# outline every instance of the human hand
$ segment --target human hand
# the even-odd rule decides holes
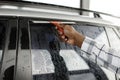
[[[61,41],[63,41],[69,44],[74,45],[80,47],[81,47],[82,44],[85,38],[83,35],[76,31],[73,27],[69,25],[65,25],[59,22],[56,22],[52,21],[51,23],[55,25],[60,37]]]

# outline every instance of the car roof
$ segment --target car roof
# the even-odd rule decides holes
[[[39,5],[26,3],[21,3],[13,2],[15,3],[11,2],[7,3],[5,2],[1,2],[0,5],[0,16],[7,16],[22,17],[38,19],[55,20],[63,21],[76,22],[89,23],[95,25],[100,25],[108,27],[119,27],[118,23],[117,25],[111,22],[112,21],[105,20],[101,18],[92,18],[88,16],[79,15],[80,11],[79,9],[69,8],[57,6],[46,5],[40,4]],[[89,10],[83,10],[81,11],[86,11],[91,13],[92,12],[94,14],[101,14],[114,17],[118,18],[120,17],[112,16],[113,15],[98,12]]]

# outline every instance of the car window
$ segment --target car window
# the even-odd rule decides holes
[[[1,61],[2,57],[5,44],[5,39],[6,29],[5,25],[6,26],[2,20],[0,20],[0,67],[1,65]]]
[[[110,46],[118,51],[120,48],[119,44],[120,46],[120,34],[116,28],[106,28],[106,31],[109,39],[110,45]]]
[[[8,20],[4,21],[4,20],[0,22],[4,25],[2,27],[0,24],[0,29],[1,27],[0,32],[0,41],[2,41],[2,44],[1,45],[5,44],[4,45],[3,49],[4,47],[4,53],[2,55],[1,72],[0,71],[1,74],[0,79],[3,80],[9,80],[7,79],[12,80],[13,80],[14,74],[14,69],[16,57],[16,44],[17,30],[16,21],[14,20]]]
[[[100,67],[91,62],[91,64],[89,64],[89,61],[82,57],[86,57],[86,55],[81,55],[83,54],[78,47],[67,44],[60,41],[59,41],[57,32],[55,30],[54,26],[50,24],[42,23],[39,24],[35,23],[35,24],[30,22],[29,27],[28,29],[28,26],[26,26],[25,21],[21,21],[19,31],[20,41],[18,45],[16,46],[17,30],[17,26],[16,28],[17,22],[14,21],[9,22],[11,23],[13,22],[14,24],[10,25],[9,33],[8,42],[9,40],[8,49],[5,53],[8,56],[4,57],[3,61],[7,61],[7,63],[4,63],[4,65],[2,69],[2,73],[4,77],[1,77],[5,80],[9,79],[13,80],[15,61],[17,61],[16,68],[17,66],[16,73],[16,79],[19,79],[22,75],[20,74],[30,73],[26,75],[30,75],[31,69],[30,65],[31,65],[32,62],[32,72],[33,80],[49,80],[62,79],[66,80],[68,79],[73,80],[77,80],[81,79],[86,80],[108,80],[105,73],[104,73]],[[84,25],[79,25],[75,24],[77,25],[73,25],[74,28],[83,34],[92,38],[99,41],[99,40],[104,41],[105,44],[108,44],[107,39],[105,32],[104,27],[100,27]],[[18,46],[18,54],[17,56],[16,54],[16,47]],[[99,36],[103,37],[102,39],[97,37],[101,37]],[[15,60],[15,59],[16,55],[17,57],[17,60]],[[29,28],[30,28],[30,32],[29,33]],[[31,61],[29,60],[32,59]],[[30,33],[30,37],[29,35]],[[31,52],[30,50],[31,48]]]
[[[58,74],[62,74],[60,72],[62,71],[63,77],[66,77],[66,79],[64,80],[67,80],[67,77],[71,78],[69,79],[72,80],[79,80],[80,78],[84,80],[107,80],[107,78],[103,71],[101,70],[99,66],[96,66],[96,68],[92,66],[88,65],[87,61],[82,58],[81,56],[81,52],[79,48],[75,46],[70,45],[59,41],[57,36],[58,36],[55,30],[54,31],[54,26],[50,24],[42,23],[38,24],[40,23],[33,24],[35,23],[31,23],[30,26],[31,47],[32,59],[32,69],[33,79],[36,80],[42,79],[45,80],[54,80],[55,77],[52,76],[56,74],[56,71],[59,71]],[[81,32],[85,35],[97,40],[101,40],[106,44],[108,44],[106,35],[104,29],[104,27],[100,27],[100,28],[95,26],[77,25],[73,25],[75,29]],[[57,68],[55,68],[59,66],[59,65],[63,66],[64,68],[63,72],[62,70],[63,69],[59,68],[61,71],[57,70]],[[55,62],[53,59],[54,55],[57,58]],[[59,60],[59,58],[61,58],[63,63],[62,64]],[[51,51],[51,46],[54,50],[55,48],[55,51]],[[98,38],[98,36],[102,36],[104,38]],[[93,65],[94,65],[94,63],[90,63]],[[83,77],[86,76],[89,75],[88,77]],[[55,64],[58,65],[58,66],[55,66]],[[104,76],[104,79],[101,77]],[[58,55],[55,55],[56,53]],[[95,77],[98,76],[98,78]],[[49,45],[51,44],[52,46]],[[82,56],[84,56],[83,54]],[[64,71],[65,69],[65,73]],[[53,41],[55,42],[52,42]],[[59,62],[56,62],[57,61]],[[91,71],[92,70],[94,71]],[[95,72],[96,71],[98,72]]]

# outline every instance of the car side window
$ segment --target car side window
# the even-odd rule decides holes
[[[41,79],[46,80],[55,80],[56,73],[57,74],[63,74],[63,75],[60,80],[63,80],[62,78],[64,78],[64,80],[66,80],[69,78],[71,79],[69,80],[74,80],[74,78],[76,78],[75,80],[79,80],[79,78],[83,78],[83,76],[90,76],[90,79],[95,80],[94,76],[93,74],[89,72],[89,68],[87,64],[84,61],[78,54],[78,53],[73,50],[76,49],[72,46],[65,43],[60,42],[59,40],[56,42],[52,42],[57,34],[55,33],[54,26],[50,24],[43,24],[45,23],[37,24],[31,23],[30,26],[31,45],[32,61],[32,68],[33,80],[37,80]],[[64,60],[61,62],[65,62],[64,65],[59,62],[59,58],[61,58],[55,55],[56,54],[62,57],[61,60]],[[55,51],[49,50],[49,48],[51,48],[55,49]],[[62,51],[57,51],[57,49],[59,49]],[[58,69],[57,67],[59,66],[61,68]],[[65,70],[61,69],[62,66],[64,69]],[[85,78],[88,79],[88,77]],[[82,65],[80,64],[83,63]],[[55,66],[56,64],[57,66]],[[60,45],[57,45],[58,44]],[[68,56],[70,57],[67,57]],[[56,58],[53,58],[54,57]],[[79,63],[80,62],[82,63]]]
[[[0,80],[6,80],[10,79],[8,80],[13,80],[14,74],[14,67],[15,69],[14,65],[15,67],[16,53],[16,48],[17,38],[16,40],[17,34],[17,21],[14,19],[5,19],[7,20],[2,20],[0,23],[3,25],[0,25],[0,47],[2,48],[0,48],[2,51],[1,67],[0,78]]]
[[[2,57],[5,44],[5,40],[6,28],[4,23],[3,25],[3,21],[0,21],[0,67],[1,65],[1,61]]]

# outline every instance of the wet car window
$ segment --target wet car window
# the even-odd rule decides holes
[[[1,20],[0,23],[0,69],[1,67],[1,62],[3,51],[5,44],[5,40],[6,28],[4,22],[4,21]]]
[[[80,80],[78,79],[87,80],[108,80],[107,76],[105,74],[100,67],[93,63],[81,57],[82,56],[87,56],[82,54],[79,48],[75,46],[72,46],[70,45],[59,41],[57,33],[54,29],[54,26],[50,24],[44,24],[38,23],[35,24],[31,23],[30,26],[31,47],[32,59],[32,70],[33,80]],[[99,41],[100,40],[104,42],[104,43],[108,45],[108,41],[105,32],[104,27],[99,27],[77,25],[73,25],[75,29],[87,36],[88,36]],[[60,79],[60,75],[65,75],[63,76]],[[101,36],[99,39],[98,36]],[[91,64],[91,65],[89,64],[90,62]],[[89,27],[89,31],[88,29]],[[101,38],[102,37],[104,38]],[[54,58],[55,57],[57,58]],[[64,68],[61,68],[62,67]]]
[[[20,37],[20,48],[21,48],[20,52],[18,56],[18,61],[20,61],[18,66],[22,64],[21,63],[25,65],[25,63],[21,62],[21,59],[23,59],[23,57],[27,56],[26,61],[29,56],[27,55],[29,51],[27,51],[31,48],[32,63],[32,70],[33,80],[56,80],[80,80],[78,79],[87,80],[108,80],[108,79],[105,73],[99,66],[92,62],[86,59],[85,57],[89,57],[83,53],[78,47],[67,44],[62,42],[58,39],[58,35],[53,25],[44,23],[40,23],[36,24],[30,23],[30,43],[32,44],[29,44],[29,39],[28,28],[26,27],[22,27],[20,31],[21,32]],[[6,56],[7,55],[3,61],[7,61],[7,63],[4,63],[4,65],[5,69],[2,68],[3,79],[5,80],[9,78],[11,80],[13,80],[13,76],[15,61],[16,53],[16,49],[17,27],[14,26],[17,24],[15,21],[10,21],[14,23],[14,24],[9,25],[12,27],[7,31],[9,31],[9,35],[8,39],[9,43],[7,46],[8,46],[8,50],[5,51]],[[84,25],[73,25],[74,28],[83,34],[87,36],[92,38],[97,41],[101,41],[107,45],[108,45],[108,40],[106,36],[105,28],[103,27],[92,26]],[[2,29],[0,29],[2,33],[1,36],[4,34],[4,36],[5,38],[5,31],[2,32]],[[4,48],[4,44],[2,48],[0,45],[0,49]],[[3,37],[1,40],[5,41],[5,40]],[[30,64],[31,64],[31,63],[29,60]],[[2,44],[4,43],[3,41]]]
[[[16,21],[14,20],[7,21],[9,20],[5,21],[2,22],[3,26],[0,25],[0,29],[1,27],[0,32],[0,41],[1,39],[0,43],[2,40],[2,44],[0,46],[4,44],[4,50],[5,50],[3,54],[2,53],[2,58],[1,71],[1,75],[0,79],[3,80],[13,80],[14,74],[15,59],[16,57],[16,38],[17,32]],[[4,43],[5,41],[5,45]]]

